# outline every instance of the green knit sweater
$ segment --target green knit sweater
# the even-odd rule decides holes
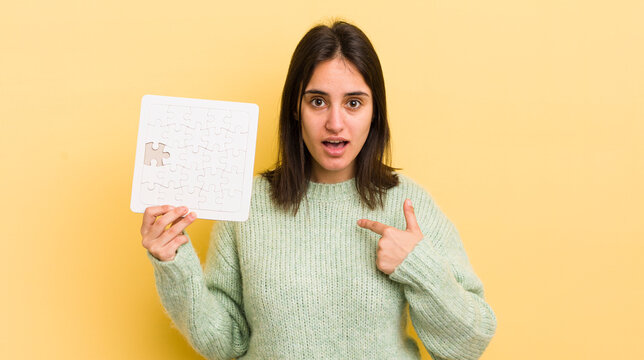
[[[425,347],[435,359],[478,359],[496,331],[496,317],[484,298],[482,283],[472,269],[457,231],[426,191],[407,177],[400,175],[400,184],[387,192],[384,209],[370,210],[361,204],[353,179],[335,184],[310,183],[297,215],[279,210],[271,203],[268,181],[258,175],[254,179],[249,219],[244,222],[218,222],[214,225],[204,270],[190,241],[179,248],[173,261],[162,262],[147,253],[154,267],[156,284],[162,303],[176,326],[198,352],[210,359],[420,359],[417,345],[406,333],[405,307],[408,301],[412,324]],[[406,198],[411,198],[419,225],[424,237],[392,274],[386,275],[375,266],[379,235],[358,226],[356,221],[363,217],[405,230],[403,203]]]

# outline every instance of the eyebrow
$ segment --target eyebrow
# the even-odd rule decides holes
[[[315,94],[328,96],[329,94],[323,91],[315,89],[312,89],[305,91],[304,94]],[[366,93],[361,91],[357,91],[353,92],[350,92],[345,94],[344,96],[368,96],[370,95]]]

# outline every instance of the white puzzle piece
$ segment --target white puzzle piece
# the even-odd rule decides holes
[[[150,95],[144,95],[142,99],[131,200],[131,210],[142,214],[147,207],[167,204],[175,206],[183,205],[196,212],[198,217],[204,219],[244,221],[248,218],[251,194],[259,109],[256,104],[173,97]]]

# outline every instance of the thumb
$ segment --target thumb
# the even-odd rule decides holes
[[[403,206],[403,209],[407,225],[407,230],[409,231],[416,232],[420,232],[420,228],[417,222],[415,212],[410,199],[406,199]]]

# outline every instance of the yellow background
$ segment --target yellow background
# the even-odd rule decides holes
[[[644,244],[644,1],[391,1],[254,2],[174,1],[62,1],[4,2],[0,9],[0,152],[2,168],[1,322],[0,359],[200,359],[171,324],[156,294],[152,270],[138,235],[142,215],[129,212],[129,205],[141,96],[147,94],[252,102],[261,107],[255,172],[269,167],[275,159],[278,101],[292,51],[303,34],[317,22],[340,16],[356,24],[368,34],[381,58],[387,86],[393,141],[394,165],[426,187],[459,229],[472,264],[485,285],[486,297],[498,316],[498,330],[482,359],[644,359],[644,350],[638,344],[644,336]],[[203,261],[211,222],[200,220],[188,229]]]

